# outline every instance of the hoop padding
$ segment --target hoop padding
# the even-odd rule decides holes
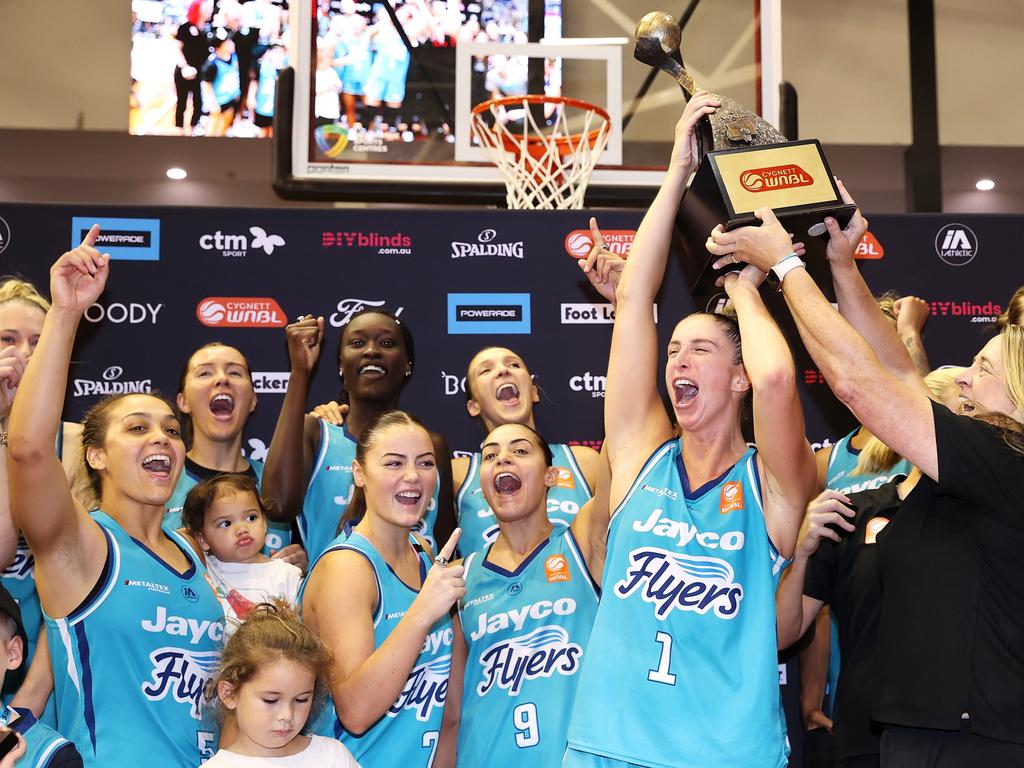
[[[507,190],[506,200],[510,209],[579,209],[583,207],[585,193],[592,172],[607,143],[611,123],[608,113],[596,105],[566,97],[527,95],[488,100],[473,108],[471,118],[472,132],[499,170]],[[538,122],[533,105],[552,105],[553,111],[542,124]],[[521,109],[523,116],[513,131],[508,128],[508,112]],[[570,130],[570,113],[581,122],[578,130]],[[490,115],[493,123],[489,125],[485,115]]]

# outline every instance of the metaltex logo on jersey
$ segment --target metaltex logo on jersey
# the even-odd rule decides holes
[[[447,297],[447,322],[449,334],[529,334],[531,330],[531,302],[529,293],[450,293]]]
[[[93,224],[99,224],[101,230],[94,247],[103,252],[109,253],[112,260],[129,260],[158,261],[160,256],[160,219],[95,217],[75,216],[72,220],[70,248],[74,248],[81,244]]]

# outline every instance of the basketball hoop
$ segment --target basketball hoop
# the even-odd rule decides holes
[[[507,189],[506,199],[510,209],[581,209],[590,175],[607,142],[610,123],[609,113],[599,107],[580,100],[558,96],[527,95],[487,100],[474,107],[471,116],[472,133],[498,168]],[[539,119],[535,109],[530,109],[535,105],[544,105],[544,116]]]

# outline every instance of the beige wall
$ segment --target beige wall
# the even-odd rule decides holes
[[[80,116],[84,128],[94,130],[127,130],[130,44],[130,1],[124,0],[0,0],[0,128],[48,128],[71,129],[77,127]]]
[[[783,0],[784,73],[799,89],[801,134],[833,143],[905,144],[911,141],[905,0]],[[130,0],[0,0],[0,128],[76,128],[80,115],[84,129],[124,130],[127,126]],[[939,87],[940,131],[942,143],[968,145],[1024,145],[1024,102],[1017,89],[1003,85],[1021,71],[1020,48],[1024,33],[1024,3],[1019,0],[936,0]],[[753,87],[740,70],[752,57],[752,42],[743,36],[754,0],[703,0],[684,39],[684,54],[714,86],[752,106]],[[659,5],[677,12],[683,0],[563,0],[566,36],[619,36],[631,34],[636,19]],[[665,138],[664,123],[679,113],[675,86],[662,74],[644,116],[636,121],[634,138]],[[633,94],[647,71],[627,55],[624,62],[624,93]],[[735,67],[725,67],[715,82],[714,70],[739,37]]]

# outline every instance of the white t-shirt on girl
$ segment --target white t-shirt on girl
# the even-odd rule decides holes
[[[257,563],[234,563],[221,561],[211,554],[207,554],[207,568],[210,578],[225,611],[226,630],[230,635],[241,621],[245,620],[256,605],[282,598],[295,607],[302,576],[301,570],[296,566],[278,559]]]
[[[301,753],[284,757],[262,757],[244,756],[221,748],[210,760],[203,764],[207,768],[259,768],[263,766],[273,766],[281,768],[361,768],[348,750],[341,742],[334,739],[312,735],[310,744]]]

